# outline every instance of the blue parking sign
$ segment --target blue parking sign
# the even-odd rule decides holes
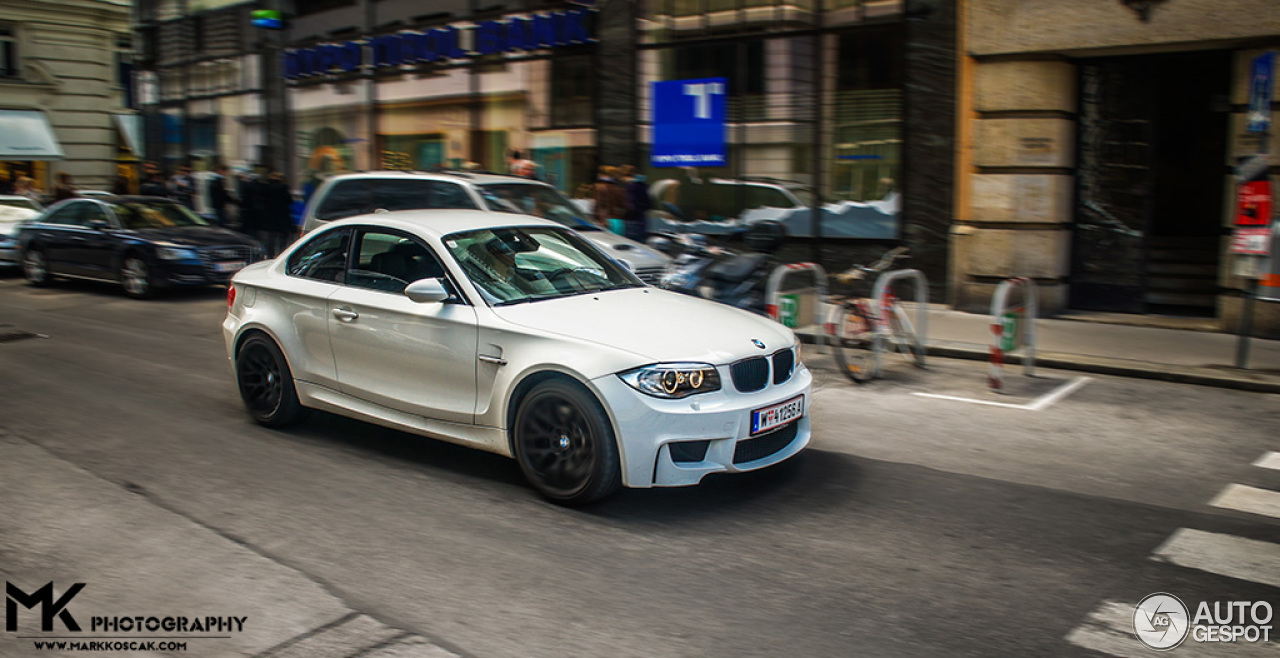
[[[727,80],[723,78],[699,79],[653,82],[651,120],[653,132],[651,159],[651,167],[708,166],[726,166],[726,108]]]

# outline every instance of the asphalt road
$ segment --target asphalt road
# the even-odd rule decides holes
[[[1279,524],[1275,516],[1209,504],[1231,484],[1280,491],[1280,470],[1253,465],[1270,451],[1280,451],[1280,397],[1150,381],[1096,377],[1041,411],[918,396],[925,392],[1014,404],[1030,402],[1080,374],[1043,372],[1039,381],[1010,377],[1015,395],[998,398],[984,392],[982,364],[937,359],[923,372],[892,361],[885,379],[859,388],[837,377],[828,356],[806,345],[806,361],[817,375],[813,448],[784,465],[752,475],[712,477],[696,488],[629,491],[587,510],[565,510],[539,500],[509,460],[322,413],[285,432],[253,425],[240,406],[220,338],[223,291],[194,291],[140,303],[98,284],[72,283],[37,291],[11,275],[0,279],[0,339],[24,331],[48,336],[0,341],[0,455],[25,459],[22,471],[47,500],[0,491],[0,575],[35,586],[51,579],[39,550],[86,556],[95,546],[140,545],[161,570],[164,562],[200,558],[201,542],[167,553],[127,526],[78,535],[53,515],[54,496],[90,495],[106,501],[117,490],[205,532],[215,542],[288,570],[345,608],[467,656],[1082,656],[1147,652],[1132,636],[1103,638],[1088,621],[1111,602],[1130,606],[1153,592],[1173,592],[1185,601],[1266,600],[1280,610]],[[314,595],[285,583],[236,579],[245,600],[270,593],[301,610]],[[59,564],[60,571],[122,596],[132,587],[95,561],[93,567]],[[1247,541],[1242,573],[1218,544],[1180,552],[1187,531]],[[234,577],[211,568],[170,578],[193,593]],[[181,655],[238,655],[260,651],[207,646]],[[1204,645],[1205,655],[1228,655],[1238,647]],[[43,467],[78,478],[45,482]],[[0,641],[0,655],[28,655]]]

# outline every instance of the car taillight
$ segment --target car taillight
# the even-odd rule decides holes
[[[236,296],[236,289],[234,285],[228,285],[227,296],[227,302],[228,310],[230,311],[234,304]]]

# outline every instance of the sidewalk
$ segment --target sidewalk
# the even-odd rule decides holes
[[[1234,335],[1193,329],[1170,328],[1089,321],[1083,316],[1079,318],[1036,319],[1036,366],[1274,393],[1280,393],[1280,340],[1250,339],[1248,369],[1234,368],[1240,337]],[[989,360],[991,316],[952,310],[944,306],[932,305],[928,314],[928,355],[936,357]],[[817,342],[815,327],[804,327],[797,331],[807,343]],[[1006,364],[1021,364],[1022,350],[1005,357]],[[910,317],[915,320],[915,309],[910,309]]]
[[[0,579],[33,595],[48,582],[53,584],[57,596],[72,595],[64,601],[66,618],[55,617],[53,632],[41,632],[41,610],[18,610],[18,632],[0,634],[0,655],[17,657],[40,653],[37,643],[156,643],[155,650],[111,651],[114,656],[180,655],[159,646],[170,641],[184,644],[191,655],[275,658],[459,658],[457,654],[422,636],[390,626],[354,609],[328,586],[254,548],[170,509],[134,485],[108,482],[30,442],[0,431],[0,482],[5,482],[0,530]],[[203,624],[186,632],[159,625],[166,619]],[[79,592],[68,592],[77,583],[85,584]]]

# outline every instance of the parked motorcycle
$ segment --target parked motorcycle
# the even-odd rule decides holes
[[[662,287],[680,292],[699,296],[761,314],[766,314],[766,288],[769,277],[775,267],[774,254],[785,240],[785,228],[781,223],[768,221],[754,224],[742,234],[742,239],[747,251],[736,253],[708,244],[704,236],[692,234],[666,234],[650,241],[655,247],[672,249],[673,260],[659,283]]]

